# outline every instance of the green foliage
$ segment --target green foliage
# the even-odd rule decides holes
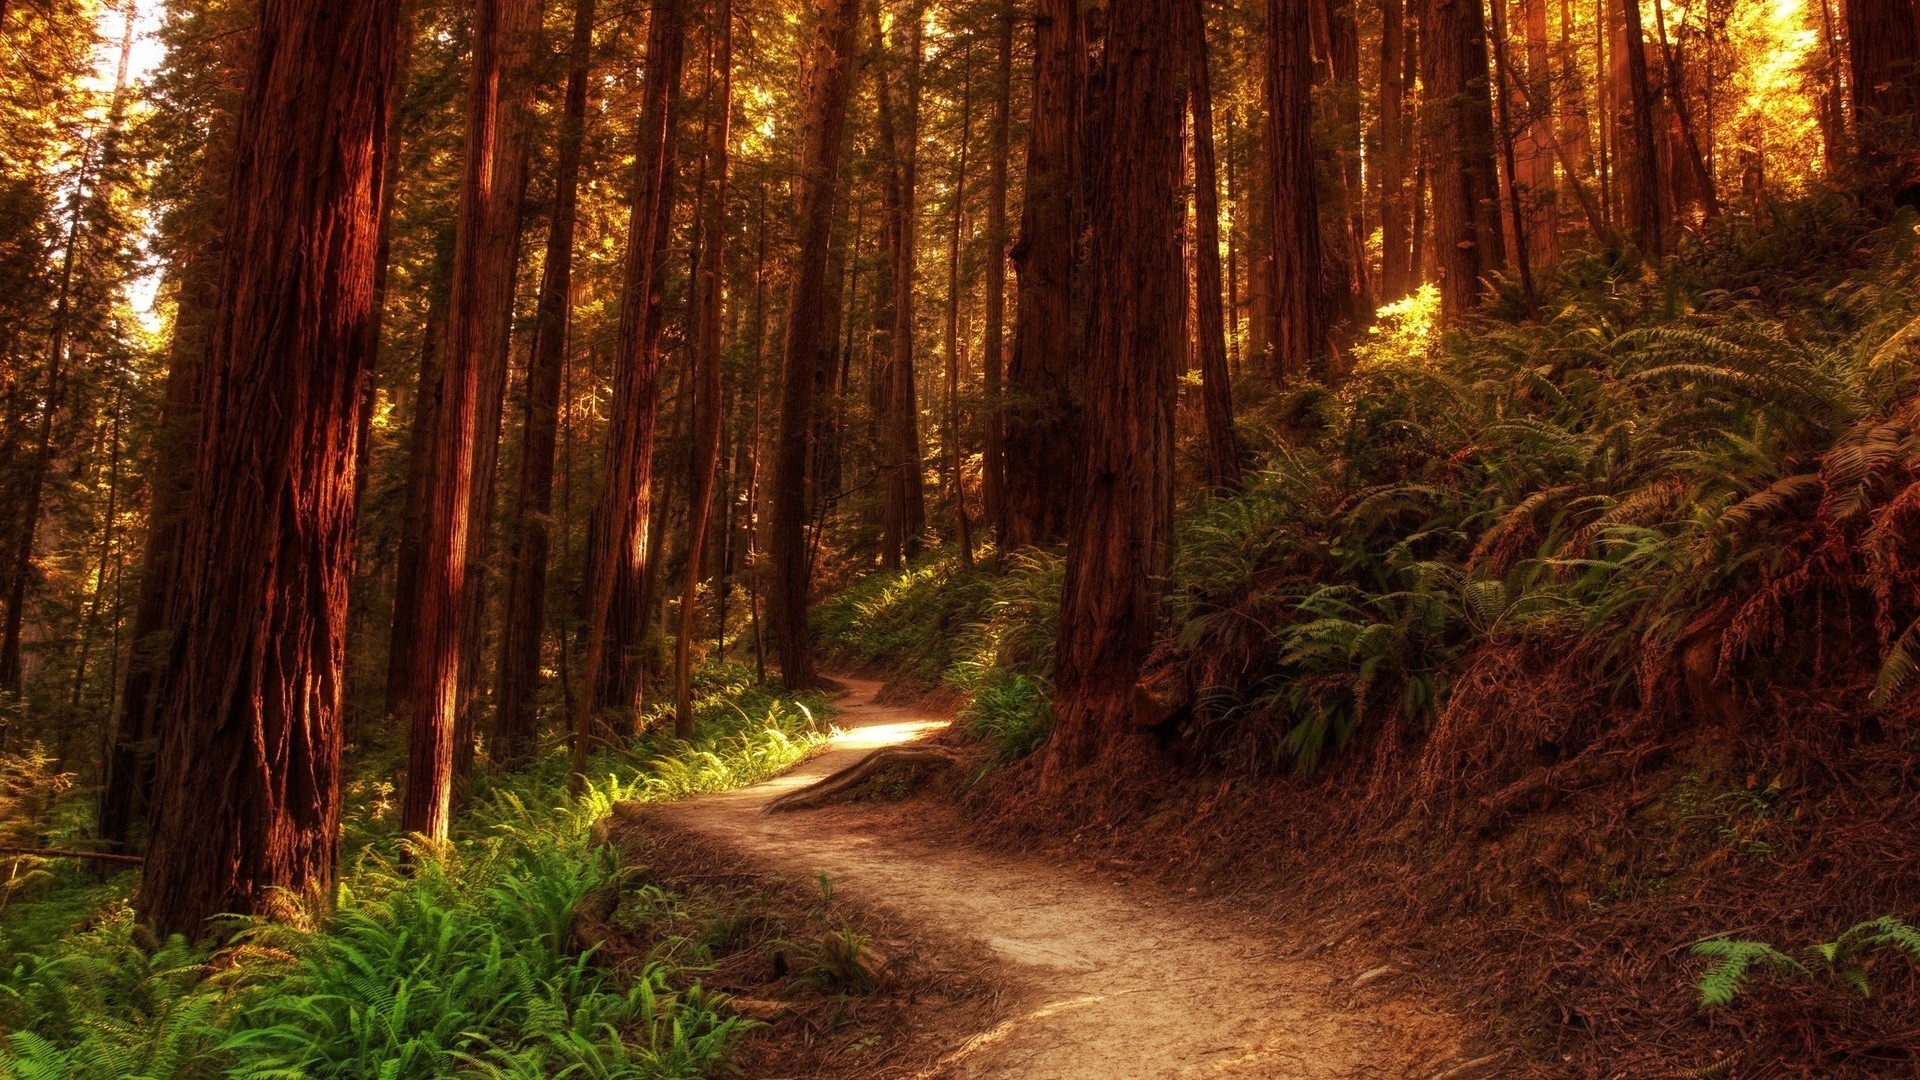
[[[595,892],[620,888],[628,878],[593,829],[618,800],[659,801],[751,782],[793,763],[824,735],[814,705],[773,696],[734,671],[702,673],[695,740],[684,743],[656,734],[595,761],[596,780],[577,798],[566,795],[566,764],[557,753],[522,773],[482,780],[449,845],[413,849],[410,869],[399,868],[400,843],[379,817],[391,810],[378,799],[362,803],[351,827],[353,855],[333,916],[310,932],[263,924],[245,928],[219,950],[143,941],[124,906],[113,908],[90,929],[15,955],[0,981],[0,1023],[13,1032],[0,1055],[0,1076],[37,1077],[435,1077],[461,1073],[490,1076],[695,1077],[720,1069],[743,1026],[682,967],[657,963],[628,978],[594,962],[594,945],[579,940],[576,913]]]
[[[1890,916],[1854,924],[1831,941],[1805,947],[1799,960],[1762,941],[1718,939],[1694,945],[1693,954],[1716,961],[1697,983],[1702,1008],[1716,1008],[1730,1005],[1744,989],[1751,969],[1760,964],[1781,972],[1806,978],[1824,975],[1864,997],[1871,997],[1872,990],[1866,958],[1877,952],[1890,952],[1920,964],[1920,930]]]

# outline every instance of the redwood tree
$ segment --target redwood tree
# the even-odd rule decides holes
[[[1105,67],[1106,112],[1093,175],[1090,227],[1091,313],[1085,383],[1085,433],[1070,514],[1071,525],[1056,647],[1055,728],[1043,767],[1043,787],[1057,793],[1083,780],[1096,789],[1140,762],[1150,750],[1137,681],[1157,627],[1160,596],[1171,558],[1173,422],[1184,288],[1179,230],[1182,222],[1181,111],[1188,74],[1181,37],[1166,30],[1178,25],[1182,0],[1114,0],[1110,8]],[[1103,768],[1096,776],[1083,771],[1096,763]]]
[[[1008,230],[1006,216],[1009,164],[1013,37],[1013,13],[1011,0],[1001,0],[996,19],[996,60],[993,107],[989,139],[989,164],[985,238],[987,246],[983,336],[982,379],[986,410],[982,442],[982,487],[984,520],[997,530],[1003,525],[1007,468],[1005,454],[1005,421],[1003,400],[1004,332]],[[1005,549],[1005,537],[996,537],[996,550]]]
[[[649,28],[621,301],[618,365],[605,456],[604,484],[596,512],[589,559],[590,577],[586,654],[572,723],[574,778],[578,783],[595,730],[594,718],[603,708],[632,708],[631,682],[623,678],[614,680],[623,695],[615,702],[606,698],[608,672],[630,670],[643,614],[653,450],[659,398],[660,273],[671,212],[675,163],[674,142],[685,34],[685,0],[655,0]]]
[[[554,199],[547,239],[523,404],[522,452],[512,520],[507,590],[501,638],[496,715],[498,760],[511,767],[531,758],[537,733],[534,699],[538,689],[551,535],[550,525],[562,371],[569,340],[571,271],[596,0],[576,0],[557,150]]]
[[[1008,549],[1063,540],[1078,440],[1077,369],[1073,315],[1074,276],[1080,220],[1080,155],[1086,47],[1078,0],[1035,0],[1031,103],[1021,230],[1011,255],[1018,275],[1018,311],[1003,391],[1005,484],[1004,521],[1000,523],[1001,547]]]
[[[436,839],[445,837],[456,764],[456,732],[462,701],[461,672],[470,666],[472,606],[477,575],[469,564],[484,542],[484,520],[476,522],[476,506],[490,490],[500,399],[497,384],[504,381],[525,152],[524,106],[518,98],[538,13],[537,0],[480,0],[474,11],[474,43],[467,105],[465,158],[457,220],[441,395],[432,452],[433,472],[422,546],[419,608],[403,828]]]
[[[732,106],[732,12],[730,0],[719,0],[709,42],[709,107],[706,154],[711,184],[700,212],[703,255],[698,274],[692,332],[692,499],[689,506],[687,556],[675,649],[675,735],[687,739],[694,733],[691,687],[691,644],[697,621],[698,586],[713,506],[714,487],[721,449],[723,392],[721,345],[725,271],[725,214],[728,186],[730,114]]]
[[[883,565],[894,568],[917,553],[926,521],[922,449],[918,426],[918,399],[915,383],[916,271],[918,247],[918,162],[924,10],[922,0],[908,0],[895,22],[893,49],[902,53],[904,71],[897,97],[886,78],[879,80],[881,137],[887,169],[887,245],[891,266],[891,348],[881,390],[882,451],[885,486],[882,551]]]
[[[1845,0],[1846,33],[1851,71],[1851,96],[1863,151],[1870,156],[1882,154],[1901,139],[1911,137],[1914,115],[1920,108],[1920,37],[1913,5],[1905,0]]]
[[[791,690],[811,688],[820,681],[813,662],[807,616],[811,573],[805,541],[807,460],[813,422],[815,377],[819,365],[829,357],[836,343],[828,332],[827,269],[834,206],[844,140],[859,0],[820,0],[817,11],[818,27],[807,59],[806,111],[797,179],[796,230],[798,245],[790,288],[781,403],[775,452],[770,539],[771,577],[769,603],[783,683]]]
[[[1218,181],[1215,156],[1210,69],[1202,0],[1186,0],[1184,30],[1187,35],[1190,108],[1193,122],[1192,135],[1196,260],[1195,265],[1196,337],[1201,375],[1204,428],[1204,457],[1208,482],[1215,486],[1236,483],[1242,474],[1242,463],[1233,428],[1233,409],[1222,301],[1222,273],[1220,255]]]
[[[1313,132],[1313,76],[1309,0],[1267,0],[1268,23],[1265,88],[1268,115],[1266,173],[1272,235],[1267,336],[1271,377],[1279,385],[1300,374],[1320,375],[1325,373],[1327,346],[1326,313],[1320,297],[1323,271]]]
[[[1420,59],[1426,94],[1424,106],[1436,273],[1445,318],[1459,318],[1480,305],[1486,275],[1505,263],[1488,54],[1483,14],[1479,0],[1427,0],[1421,27]]]
[[[250,79],[240,112],[218,303],[207,354],[193,496],[185,517],[185,543],[166,678],[151,837],[135,904],[142,918],[163,931],[202,936],[217,913],[282,914],[301,902],[325,902],[334,880],[338,833],[342,687],[354,526],[354,477],[365,333],[371,310],[382,178],[377,168],[398,41],[398,0],[262,0]]]

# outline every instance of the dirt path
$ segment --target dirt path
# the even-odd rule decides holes
[[[908,829],[906,837],[884,827],[887,815],[859,805],[780,814],[762,813],[766,801],[852,763],[869,750],[935,734],[947,721],[873,701],[879,684],[846,678],[851,691],[836,719],[846,731],[824,752],[784,776],[749,789],[644,811],[663,825],[718,842],[776,875],[803,880],[824,871],[838,894],[883,913],[912,932],[920,948],[986,964],[994,983],[1007,988],[999,1021],[983,1031],[940,1033],[945,1045],[926,1078],[1016,1077],[1025,1080],[1120,1080],[1181,1077],[1425,1078],[1458,1070],[1457,1026],[1430,1010],[1392,1002],[1377,989],[1354,992],[1355,973],[1282,956],[1279,948],[1239,923],[1148,884],[1109,881],[1090,872],[1037,858],[1007,856]],[[1482,1071],[1455,1071],[1462,1080]]]

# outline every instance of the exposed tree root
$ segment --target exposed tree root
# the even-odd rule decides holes
[[[883,770],[896,765],[955,767],[959,762],[958,754],[944,748],[931,746],[898,746],[878,749],[851,765],[835,772],[808,786],[787,794],[768,803],[764,812],[772,813],[814,808],[850,791]]]

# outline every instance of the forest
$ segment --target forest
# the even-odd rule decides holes
[[[1918,1077],[1920,1043],[1920,8],[1907,0],[0,0],[0,1077],[1580,1077]]]

